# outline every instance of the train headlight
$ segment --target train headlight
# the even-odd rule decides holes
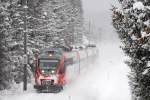
[[[45,73],[45,71],[43,70],[40,72]]]
[[[48,55],[51,57],[54,55],[50,54]]]
[[[52,69],[51,74],[55,74],[55,71],[53,70]]]

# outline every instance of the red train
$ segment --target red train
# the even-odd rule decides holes
[[[66,80],[65,80],[66,64],[65,65],[66,60],[65,55],[61,50],[57,49],[52,49],[50,50],[44,50],[40,55],[36,57],[35,70],[35,83],[34,88],[36,88],[38,92],[58,92],[62,90],[64,85],[65,85]]]
[[[72,64],[75,63],[79,64],[79,67],[76,66],[75,68],[76,70],[76,67],[80,74],[80,60],[83,60],[87,58],[96,54],[97,54],[96,51],[95,47],[93,48],[85,49],[79,50],[81,51],[77,51],[67,52],[67,53],[62,50],[57,48],[49,49],[42,51],[41,52],[36,58],[35,65],[35,83],[34,88],[36,88],[38,92],[51,92],[53,93],[61,91],[66,83],[66,69],[68,69],[67,66]],[[73,73],[76,74],[78,73]],[[70,71],[71,73],[71,70]]]

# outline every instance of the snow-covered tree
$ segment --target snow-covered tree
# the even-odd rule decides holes
[[[46,12],[49,20],[48,27],[49,27],[49,31],[48,31],[46,36],[49,42],[51,41],[53,45],[68,45],[75,44],[76,41],[83,42],[81,41],[82,37],[83,23],[83,19],[82,15],[83,15],[82,9],[82,5],[80,0],[50,0],[52,1],[45,0],[45,1],[42,5],[42,12]]]
[[[29,63],[28,68],[29,70],[32,66],[33,68],[34,53],[38,51],[42,48],[54,46],[69,46],[78,42],[78,43],[82,42],[82,29],[83,19],[82,14],[83,14],[81,1],[80,0],[0,0],[0,57],[1,55],[0,63],[1,61],[0,68],[0,89],[3,89],[7,87],[10,81],[10,80],[14,80],[15,82],[19,82],[19,83],[23,81],[23,61],[22,63],[24,52],[24,33],[27,32],[27,51],[29,56]],[[25,9],[25,2],[27,1],[27,6]],[[29,75],[29,79],[30,77],[32,75]],[[26,29],[25,31],[25,27],[26,25]]]
[[[150,65],[149,61],[150,59],[150,1],[148,0],[119,0],[121,5],[119,6],[121,7],[113,7],[113,14],[112,19],[114,28],[116,29],[123,44],[123,46],[122,47],[126,55],[131,59],[126,62],[129,66],[131,70],[131,72],[129,76],[131,89],[132,91],[133,96],[133,100],[149,100],[150,98],[150,69],[149,71]]]
[[[80,0],[71,0],[71,3],[73,7],[73,13],[72,17],[75,18],[74,24],[75,22],[74,31],[74,42],[75,44],[79,44],[83,42],[83,34],[84,36],[83,32],[84,34],[83,21],[84,20],[83,16],[82,1]]]
[[[9,14],[7,10],[8,5],[9,7],[9,2],[6,0],[7,1],[1,0],[0,1],[0,90],[6,89],[9,88],[11,84],[13,79],[12,74],[12,69],[13,69],[11,65],[10,58],[8,52],[7,44],[6,41],[8,38],[9,33],[11,25],[10,27],[10,25]]]

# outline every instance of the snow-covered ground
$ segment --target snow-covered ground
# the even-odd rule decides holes
[[[128,84],[128,80],[127,76],[128,72],[128,67],[123,63],[124,57],[119,47],[119,44],[114,43],[108,44],[110,43],[101,43],[99,49],[99,56],[97,56],[95,62],[91,61],[88,61],[92,59],[90,59],[81,64],[82,65],[80,66],[85,68],[81,70],[80,76],[79,74],[72,82],[68,83],[68,84],[62,92],[57,94],[45,93],[39,93],[41,94],[36,93],[34,89],[30,88],[27,92],[21,92],[16,94],[12,94],[4,95],[0,97],[0,100],[51,100],[49,99],[56,100],[130,100],[130,93]]]

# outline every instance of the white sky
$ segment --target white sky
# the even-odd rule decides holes
[[[83,4],[84,13],[86,18],[90,18],[91,20],[95,18],[92,17],[97,17],[101,14],[106,12],[110,12],[111,6],[112,5],[113,5],[118,1],[116,0],[82,0]]]
[[[102,38],[109,41],[111,36],[112,39],[111,40],[116,40],[115,39],[116,37],[115,35],[114,39],[113,38],[112,36],[114,32],[113,33],[113,28],[111,24],[111,5],[115,5],[117,4],[117,0],[82,0],[84,13],[85,23],[86,24],[87,24],[86,26],[88,27],[89,20],[91,22],[92,30],[95,32],[97,32],[98,28],[101,28],[103,31],[103,35],[104,35],[106,35]],[[109,34],[110,36],[108,36]],[[105,31],[105,34],[104,33]]]

